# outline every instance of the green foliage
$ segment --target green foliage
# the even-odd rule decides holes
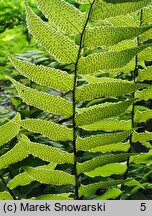
[[[73,138],[73,133],[72,129],[69,128],[53,122],[40,119],[24,119],[26,120],[22,120],[20,123],[21,126],[32,132],[39,133],[49,138],[50,139],[58,141],[60,140],[62,141],[71,140],[72,142]]]
[[[26,168],[25,169],[25,170],[29,176],[42,183],[49,184],[60,185],[64,185],[69,184],[74,185],[75,183],[75,181],[74,176],[71,175],[65,172],[56,170],[51,171],[47,169],[41,168],[38,169],[34,168],[28,167]]]
[[[147,67],[143,70],[139,70],[137,80],[138,81],[151,80],[152,78],[152,74],[151,76],[152,72],[152,67],[150,66],[148,67]]]
[[[30,142],[30,141],[25,138],[27,137],[22,137],[20,141],[22,146],[24,147],[25,151],[29,153],[36,157],[38,157],[45,161],[55,163],[61,164],[68,163],[74,163],[73,158],[73,154],[70,154],[59,149],[49,146],[38,143]],[[57,154],[57,158],[56,156]]]
[[[85,19],[85,15],[72,5],[69,4],[63,0],[55,0],[50,2],[49,0],[45,1],[43,0],[38,0],[38,4],[40,9],[44,14],[54,25],[55,26],[57,25],[59,29],[68,34],[72,34],[81,33],[81,31],[84,25]],[[55,15],[58,14],[58,16]]]
[[[97,27],[90,29],[89,28],[86,32],[86,36],[84,42],[84,43],[87,48],[94,48],[100,46],[111,46],[116,44],[124,40],[130,39],[134,38],[152,28],[150,27],[152,26],[140,27],[130,27],[112,26],[106,26],[102,27]]]
[[[59,90],[63,90],[68,91],[72,89],[73,80],[72,77],[65,72],[62,71],[58,69],[53,68],[49,68],[42,65],[36,65],[26,61],[22,61],[13,57],[14,56],[8,55],[9,59],[17,70],[19,71],[21,75],[23,75],[33,81],[39,84],[53,88]]]
[[[122,191],[118,188],[111,188],[109,189],[102,195],[96,198],[96,200],[104,200],[115,199],[119,197],[122,193]]]
[[[149,0],[143,0],[139,1],[135,0],[123,2],[119,1],[121,3],[116,3],[112,4],[112,1],[97,0],[95,2],[91,18],[97,20],[106,19],[104,18],[111,17],[118,16],[118,15],[131,13],[140,9],[148,5],[149,4]]]
[[[101,82],[94,83],[82,86],[82,87],[77,88],[76,95],[76,100],[79,101],[83,101],[88,99],[92,99],[100,97],[115,97],[123,95],[128,94],[137,90],[137,89],[142,87],[142,85],[138,84],[134,84],[130,82],[120,80],[112,79],[103,79],[105,78],[101,79]]]
[[[126,100],[126,101],[115,103],[107,103],[96,105],[86,108],[80,109],[77,111],[81,112],[77,114],[76,117],[76,122],[78,126],[90,124],[94,122],[98,121],[102,119],[111,117],[116,116],[117,116],[125,111],[133,102],[133,100]]]
[[[125,180],[126,181],[121,180],[121,181],[119,180],[115,180],[117,181],[112,181],[100,182],[87,185],[81,185],[79,191],[80,196],[85,195],[85,196],[89,196],[93,194],[97,191],[98,188],[104,188],[104,189],[117,185],[121,184],[127,181]]]
[[[37,179],[35,179],[27,174],[27,172],[23,172],[17,175],[11,180],[9,181],[7,186],[11,189],[13,189],[19,186],[23,186],[27,185],[36,180]],[[56,164],[51,163],[48,165],[40,166],[42,167],[41,168],[50,170],[54,170],[56,166]],[[34,169],[39,169],[40,167],[38,167]]]
[[[15,122],[20,120],[20,114],[18,113],[11,121],[5,124],[0,127],[0,146],[4,145],[6,143],[12,139],[18,134],[20,129],[20,125],[15,123]]]
[[[110,144],[102,146],[102,145],[91,149],[88,151],[93,152],[128,152],[128,151],[130,147],[130,143],[126,142],[122,143],[118,143]]]
[[[10,78],[10,79],[13,83],[15,85],[20,97],[22,98],[24,102],[31,106],[34,106],[40,109],[44,110],[48,112],[51,112],[55,114],[62,114],[64,118],[65,117],[70,117],[72,114],[72,103],[58,96],[55,96],[44,92],[40,92],[34,89],[27,87],[24,85]]]
[[[133,58],[135,56],[147,46],[142,46],[128,49],[116,51],[105,51],[98,53],[92,54],[86,57],[82,57],[79,62],[78,69],[78,73],[81,74],[90,74],[96,71],[101,70],[107,70],[116,68],[120,68],[128,64]]]
[[[88,161],[86,161],[82,163],[78,163],[77,170],[78,168],[78,173],[90,171],[96,168],[97,167],[103,166],[103,165],[111,163],[124,161],[133,154],[127,153],[122,153],[120,154],[115,154],[117,155],[111,154],[112,155],[99,156]]]
[[[98,130],[109,131],[110,133],[110,131],[127,130],[131,130],[131,122],[130,120],[124,121],[126,120],[121,120],[117,118],[107,118],[105,119],[104,119],[100,121],[95,122],[92,124],[82,126],[80,127],[84,129],[85,130],[95,131]]]
[[[124,140],[130,135],[131,131],[125,131],[127,132],[123,132],[102,134],[93,135],[88,137],[83,138],[79,137],[77,138],[76,147],[77,145],[77,150],[88,150],[94,148],[98,146],[110,144],[119,142]]]
[[[47,194],[34,198],[31,199],[33,200],[72,200],[74,199],[69,197],[69,195],[72,193],[64,193],[60,194]]]
[[[37,41],[39,43],[54,57],[59,61],[63,63],[68,63],[75,62],[77,56],[78,48],[73,41],[59,31],[55,30],[53,27],[46,25],[46,23],[41,20],[31,9],[26,3],[26,12],[27,22],[28,28],[30,32],[34,37]]]
[[[13,198],[6,191],[13,193],[15,198],[19,199],[26,198],[35,200],[46,199],[56,199],[60,200],[67,199],[117,199],[119,195],[122,199],[126,199],[143,186],[142,177],[138,179],[132,172],[139,173],[138,163],[151,164],[151,147],[152,133],[147,125],[143,127],[152,116],[149,103],[152,92],[150,84],[151,78],[151,29],[152,25],[151,18],[151,3],[147,0],[134,1],[88,0],[69,1],[61,0],[37,0],[38,6],[46,18],[36,14],[26,0],[25,1],[26,20],[28,30],[36,41],[40,45],[48,52],[47,63],[42,65],[45,60],[34,62],[34,58],[28,59],[26,55],[14,57],[8,53],[9,60],[20,74],[13,77],[8,77],[17,91],[13,91],[16,98],[13,103],[17,106],[18,114],[10,121],[0,127],[0,143],[2,147],[0,159],[0,168],[4,170],[4,176],[7,172],[7,188],[5,184],[1,195],[2,199]],[[147,153],[142,153],[138,145],[142,146]],[[101,190],[105,190],[104,194],[96,193]],[[43,184],[44,190],[39,190]],[[133,183],[125,183],[131,180]],[[8,172],[13,169],[13,173]]]
[[[4,192],[0,192],[0,200],[13,200],[13,197],[11,196],[9,192],[5,191]]]
[[[10,165],[18,162],[22,160],[28,156],[29,155],[28,151],[26,151],[22,145],[21,141],[19,141],[12,149],[5,154],[0,157],[0,169],[2,169],[6,168]]]
[[[127,169],[127,166],[123,164],[117,163],[111,163],[113,164],[108,164],[101,167],[99,167],[92,171],[84,173],[87,175],[91,177],[101,176],[105,177],[110,176],[114,174],[117,175],[124,174]]]

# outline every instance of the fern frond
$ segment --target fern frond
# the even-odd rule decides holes
[[[134,121],[137,122],[145,122],[149,119],[152,119],[152,110],[142,111],[138,111],[138,109],[135,113]]]
[[[118,143],[110,144],[102,146],[99,146],[95,148],[90,149],[89,152],[103,152],[107,153],[105,152],[111,152],[109,153],[114,152],[128,152],[129,148],[130,148],[130,144],[127,142],[123,143]]]
[[[137,54],[142,50],[148,46],[146,45],[144,46],[132,48],[123,50],[115,51],[106,51],[92,54],[86,57],[81,57],[78,66],[78,73],[81,74],[90,74],[96,71],[105,69],[107,70],[116,68],[120,68],[128,64],[136,54]]]
[[[36,180],[34,179],[27,174],[27,172],[22,172],[24,173],[21,173],[17,175],[12,179],[9,181],[7,185],[11,190],[19,186],[24,186],[28,185],[32,182]],[[50,164],[34,168],[36,169],[43,168],[43,169],[54,170],[56,166],[56,164],[50,163]]]
[[[142,88],[142,84],[135,84],[131,82],[118,79],[112,79],[104,78],[106,79],[101,80],[100,78],[101,82],[94,83],[85,85],[81,87],[78,87],[76,91],[76,100],[78,101],[82,101],[96,98],[101,97],[115,97],[123,95],[128,94],[135,91],[140,88]]]
[[[96,193],[97,190],[101,188],[102,189],[104,189],[114,186],[121,184],[122,184],[128,181],[129,180],[114,180],[116,181],[111,181],[99,182],[91,184],[86,185],[82,185],[82,183],[79,190],[79,195],[82,196],[82,195],[86,196],[90,196]]]
[[[152,66],[148,66],[150,67],[147,67],[143,70],[139,70],[138,72],[137,81],[152,80]]]
[[[100,26],[102,27],[97,27],[91,28],[86,31],[86,35],[85,38],[84,43],[86,47],[91,49],[94,48],[105,45],[106,46],[111,46],[120,42],[124,40],[131,39],[132,39],[136,37],[150,29],[151,29],[152,26],[136,27],[132,27],[114,26]]]
[[[28,151],[25,150],[21,144],[21,141],[19,141],[12,149],[0,157],[0,169],[2,169],[6,168],[10,165],[18,162],[24,159],[29,155]]]
[[[130,159],[130,163],[143,163],[147,165],[148,162],[151,162],[152,158],[152,150],[151,150],[147,153],[142,153],[131,157]]]
[[[144,43],[146,41],[150,40],[152,36],[152,29],[149,30],[143,33],[139,36],[139,41],[140,43]]]
[[[63,151],[57,148],[43,144],[34,142],[32,142],[29,140],[27,140],[25,134],[23,137],[23,134],[20,140],[21,144],[25,150],[34,156],[39,158],[45,161],[55,163],[61,164],[68,163],[73,164],[74,162],[74,158],[72,153],[69,153],[65,151]]]
[[[40,168],[38,169],[30,167],[26,167],[25,170],[29,176],[38,181],[41,183],[45,184],[62,185],[75,185],[75,180],[74,176],[62,171],[56,170],[49,170]]]
[[[127,100],[122,102],[112,103],[107,103],[96,105],[86,108],[78,109],[79,113],[76,114],[76,122],[78,126],[87,125],[96,122],[105,118],[108,118],[119,115],[119,114],[124,113],[127,108],[132,104],[134,100],[130,99],[132,100]]]
[[[144,23],[152,23],[152,6],[148,6],[150,7],[145,7],[143,10],[143,15],[142,19]]]
[[[118,188],[109,188],[105,193],[97,197],[95,200],[112,200],[117,198],[120,197],[120,196],[123,192]]]
[[[145,141],[141,141],[141,144],[147,148],[150,149],[152,149],[152,146],[150,142]]]
[[[78,174],[86,172],[88,172],[95,169],[96,168],[110,163],[121,162],[125,161],[128,158],[133,155],[135,154],[129,153],[122,153],[120,154],[114,154],[102,156],[99,156],[87,161],[83,162],[84,163],[79,163],[77,164],[77,168]]]
[[[21,121],[20,120],[20,115],[18,112],[17,114],[12,120],[5,124],[1,126],[0,127],[0,146],[1,146],[8,142],[12,139],[18,134],[20,129],[20,125],[15,122]]]
[[[138,54],[138,58],[139,62],[146,61],[151,61],[152,59],[152,49],[149,45],[149,47],[145,49],[141,52]]]
[[[38,17],[31,9],[28,5],[26,0],[25,7],[26,5],[26,13],[27,25],[28,29],[33,36],[41,46],[42,46],[57,60],[62,63],[68,63],[75,62],[75,61],[77,57],[78,50],[78,46],[71,40],[61,32],[56,30],[50,26],[49,26]]]
[[[69,197],[72,193],[62,193],[60,194],[46,194],[36,197],[30,199],[32,200],[73,200],[73,198]]]
[[[124,72],[127,74],[127,73],[131,73],[129,72],[134,70],[134,68],[135,64],[134,66],[135,58],[134,56],[133,59],[126,65],[120,68],[111,69],[107,70],[110,74],[112,74],[113,77],[114,75],[119,73],[123,71]]]
[[[135,19],[134,18],[132,15],[128,14],[124,15],[121,15],[113,17],[110,17],[105,20],[113,26],[116,26],[121,27],[119,26],[128,27],[139,27],[139,24],[137,20]]]
[[[110,163],[112,164],[107,164],[101,167],[95,169],[95,170],[88,172],[85,173],[85,175],[86,175],[93,178],[93,177],[100,176],[105,177],[110,176],[114,174],[115,175],[121,175],[125,173],[127,169],[127,166],[125,164],[115,163]]]
[[[139,10],[144,7],[148,5],[151,2],[148,0],[142,0],[140,1],[134,0],[127,2],[121,2],[117,3],[117,2],[108,3],[103,0],[96,0],[94,5],[92,14],[91,18],[95,20],[101,20],[106,18],[111,17],[128,14],[136,11]]]
[[[152,132],[150,132],[146,131],[142,133],[137,133],[136,130],[133,134],[132,139],[133,142],[144,141],[148,141],[152,140]]]
[[[53,113],[59,115],[63,115],[63,117],[67,118],[71,116],[72,114],[72,103],[58,96],[56,96],[43,92],[38,91],[34,89],[27,87],[24,85],[11,78],[9,78],[15,86],[17,90],[19,95],[22,99],[27,105],[33,106],[42,110]]]
[[[52,140],[59,141],[73,140],[73,130],[65,126],[63,126],[59,124],[55,123],[51,121],[49,121],[38,119],[28,119],[27,117],[27,119],[20,121],[20,125],[26,129],[30,131],[35,133],[39,133],[47,137]]]
[[[147,100],[152,98],[152,88],[150,85],[150,87],[141,91],[137,91],[135,94],[135,97],[142,100]]]
[[[72,5],[68,3],[63,0],[38,0],[38,4],[40,9],[47,18],[56,26],[64,32],[68,34],[74,34],[81,33],[84,25],[85,18],[85,14],[82,13],[82,12]]]
[[[13,198],[9,192],[7,191],[3,191],[5,192],[0,192],[0,200],[13,200]]]
[[[79,127],[85,130],[92,131],[101,130],[110,132],[110,131],[127,130],[131,130],[131,120],[127,120],[127,121],[114,118],[110,118],[108,119],[104,119],[100,121],[94,122],[93,124],[81,126]]]
[[[112,133],[106,134],[108,133],[104,134],[100,134],[94,135],[84,138],[78,137],[76,143],[76,149],[79,151],[84,151],[94,148],[98,146],[104,145],[111,144],[123,141],[124,140],[130,135],[131,131],[126,131],[124,132]]]
[[[20,60],[15,58],[9,54],[8,53],[8,57],[11,62],[16,69],[17,70],[18,70],[20,74],[26,77],[36,83],[39,84],[53,88],[59,90],[63,90],[68,91],[72,89],[73,85],[73,77],[68,74],[67,72],[57,69],[43,66],[44,65],[36,65],[29,62]]]

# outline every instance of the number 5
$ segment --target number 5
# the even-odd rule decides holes
[[[146,209],[146,203],[141,203],[140,209],[141,211],[145,211]]]

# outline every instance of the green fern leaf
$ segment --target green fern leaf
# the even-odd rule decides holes
[[[138,56],[138,60],[139,62],[146,61],[151,61],[152,59],[152,48],[150,47],[147,48],[141,52],[140,52]]]
[[[137,20],[135,19],[134,18],[134,17],[129,14],[125,14],[127,15],[121,15],[114,17],[110,17],[105,20],[109,23],[108,24],[110,23],[112,26],[116,26],[121,27],[119,26],[128,27],[138,27],[139,29],[139,24]]]
[[[130,147],[130,143],[126,142],[124,143],[118,143],[110,144],[102,146],[99,146],[95,148],[90,149],[89,152],[106,152],[104,153],[109,152],[128,152],[128,151]]]
[[[28,5],[26,0],[25,6],[26,4],[26,11],[27,25],[30,32],[40,45],[44,47],[52,56],[60,62],[63,63],[68,63],[75,62],[77,57],[78,50],[78,46],[71,40],[61,32],[56,30],[50,26],[49,26],[38,17],[31,9]]]
[[[118,188],[111,188],[107,190],[104,194],[97,197],[96,200],[111,200],[115,199],[120,196],[123,192]]]
[[[17,175],[12,179],[9,181],[7,185],[11,190],[19,186],[24,186],[29,185],[31,182],[36,181],[34,179],[27,174],[27,172],[22,172],[24,173],[21,173]],[[43,169],[54,170],[56,166],[56,164],[50,163],[50,164],[34,168],[36,169],[43,168]]]
[[[99,182],[87,185],[83,185],[81,184],[79,191],[79,196],[85,195],[86,196],[90,196],[96,193],[96,192],[99,188],[104,189],[114,186],[121,184],[122,184],[128,181],[129,180],[116,180],[114,181],[109,181],[103,182]]]
[[[145,23],[152,23],[152,6],[150,6],[143,9],[143,14],[142,21]]]
[[[4,145],[6,143],[15,137],[19,132],[20,128],[19,124],[16,124],[16,120],[18,122],[20,119],[20,114],[18,113],[12,120],[5,124],[1,126],[0,127],[0,146]]]
[[[82,129],[90,131],[90,130],[92,131],[101,130],[110,132],[110,131],[127,130],[131,130],[131,120],[129,120],[127,121],[114,118],[110,118],[108,119],[104,119],[100,121],[95,122],[92,124],[88,125],[80,126]]]
[[[126,160],[131,156],[135,154],[129,153],[122,153],[120,154],[114,154],[102,156],[99,156],[87,161],[83,162],[84,163],[79,163],[77,164],[77,168],[78,174],[86,172],[88,172],[95,169],[96,168],[110,163],[121,162]]]
[[[144,146],[149,149],[152,149],[152,146],[150,142],[142,141],[141,140],[141,144]]]
[[[142,100],[147,100],[152,98],[152,87],[150,87],[141,91],[137,91],[135,94],[135,97]]]
[[[105,118],[109,118],[114,116],[118,116],[119,114],[124,113],[127,108],[132,104],[134,100],[126,100],[126,101],[115,103],[107,103],[96,105],[86,108],[78,109],[79,113],[76,114],[76,122],[78,126],[87,125],[96,122]]]
[[[62,171],[56,170],[50,170],[39,168],[39,169],[28,167],[25,170],[29,176],[38,181],[41,183],[45,184],[62,185],[75,185],[75,180],[74,176]]]
[[[81,57],[78,66],[78,73],[81,74],[90,74],[96,71],[105,69],[107,70],[116,68],[120,68],[128,64],[136,54],[137,54],[142,50],[148,46],[146,45],[144,46],[132,48],[118,51],[106,51],[92,54],[86,57]]]
[[[36,197],[32,198],[30,199],[32,200],[73,200],[73,198],[69,197],[71,194],[72,193],[63,193],[61,194],[47,194],[39,196],[35,198]]]
[[[135,84],[131,82],[122,80],[114,79],[103,78],[103,80],[101,79],[100,78],[101,82],[94,83],[85,85],[81,87],[78,87],[76,91],[76,100],[78,101],[82,101],[96,98],[101,97],[115,97],[123,95],[128,94],[135,91],[140,88],[142,88],[142,85],[140,84]]]
[[[145,131],[147,132],[140,133],[134,132],[132,137],[132,141],[135,142],[145,141],[149,141],[152,140],[152,132]]]
[[[135,66],[134,61],[135,63],[135,56],[128,64],[120,68],[111,69],[107,70],[110,74],[112,74],[113,77],[116,73],[117,76],[117,74],[122,72],[122,71],[126,73],[130,73],[130,71],[133,71]]]
[[[95,169],[95,170],[88,172],[85,173],[85,175],[86,175],[93,178],[93,177],[100,176],[105,177],[113,175],[121,175],[125,173],[127,169],[127,166],[125,164],[115,163],[110,163],[112,164],[107,164],[101,167]]]
[[[94,48],[105,45],[106,46],[111,46],[116,44],[122,41],[123,40],[132,39],[138,36],[144,32],[152,28],[150,27],[152,26],[138,27],[132,27],[114,26],[103,26],[99,27],[95,27],[87,30],[85,38],[84,43],[87,48]]]
[[[147,153],[142,153],[135,156],[132,156],[130,159],[130,163],[143,163],[147,165],[148,161],[150,164],[152,160],[152,150],[151,150]]]
[[[47,137],[52,140],[59,141],[73,140],[73,130],[59,124],[52,122],[53,121],[49,121],[38,119],[25,119],[20,122],[20,125],[30,131],[35,133],[39,133]]]
[[[134,121],[137,122],[145,122],[150,119],[152,119],[152,110],[143,111],[139,111],[137,110],[135,114]]]
[[[13,198],[9,192],[7,191],[3,191],[5,192],[0,192],[0,200],[13,200]]]
[[[9,78],[15,86],[17,90],[19,95],[27,105],[30,105],[45,111],[60,115],[61,114],[66,118],[70,117],[72,114],[72,103],[58,96],[55,96],[44,92],[40,92],[34,89],[27,87],[11,78]]]
[[[145,32],[139,36],[139,41],[140,43],[144,43],[146,41],[150,40],[152,36],[152,29],[149,30]]]
[[[101,20],[106,18],[111,17],[117,16],[134,12],[137,10],[139,10],[144,7],[148,5],[151,2],[148,0],[143,0],[139,1],[135,0],[118,3],[116,1],[116,3],[112,1],[112,3],[108,3],[103,0],[96,0],[94,5],[92,15],[92,19],[97,20]]]
[[[14,67],[18,70],[20,74],[35,82],[39,84],[53,88],[59,90],[63,90],[68,91],[72,89],[73,87],[73,77],[68,74],[67,72],[57,69],[43,66],[44,65],[36,65],[29,62],[24,61],[17,59],[10,55],[8,55],[9,60],[10,60]]]
[[[124,140],[130,135],[131,131],[126,131],[124,132],[112,133],[106,134],[108,133],[104,134],[100,134],[94,135],[84,138],[78,137],[76,143],[76,149],[79,151],[84,151],[94,148],[98,146],[104,145],[111,144],[123,141]]]
[[[6,168],[10,165],[18,162],[24,159],[29,155],[28,151],[25,150],[21,144],[20,140],[12,149],[0,157],[0,169],[2,169]]]
[[[21,143],[25,150],[34,156],[39,158],[45,161],[49,162],[62,164],[66,163],[70,163],[73,164],[74,162],[74,157],[72,153],[70,153],[66,152],[54,147],[43,144],[32,142],[26,139],[25,140],[26,136],[22,136],[20,140]]]
[[[40,9],[47,18],[56,26],[64,32],[68,34],[74,34],[81,33],[83,28],[85,19],[85,15],[72,5],[68,3],[63,0],[42,0],[38,0],[39,7]]]
[[[147,67],[143,70],[139,70],[138,72],[137,81],[152,80],[152,66],[148,66],[150,67]]]

